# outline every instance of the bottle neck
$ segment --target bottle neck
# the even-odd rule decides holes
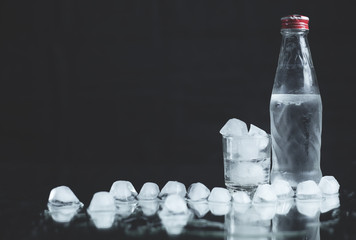
[[[281,47],[278,64],[278,67],[296,68],[313,67],[313,64],[310,51],[308,42],[307,35],[309,31],[307,30],[291,29],[281,29],[282,38],[282,42]]]
[[[281,29],[282,41],[278,63],[278,65],[273,89],[273,93],[278,94],[319,94],[319,90],[314,69],[311,55],[307,38],[308,30],[304,29]]]

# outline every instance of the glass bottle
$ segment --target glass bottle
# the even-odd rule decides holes
[[[314,68],[307,38],[309,18],[301,15],[289,15],[281,19],[282,26],[281,27],[282,41],[276,74],[273,87],[270,104],[271,135],[272,137],[272,159],[271,182],[277,179],[282,179],[288,181],[294,189],[298,184],[303,181],[312,180],[319,182],[322,175],[320,167],[320,157],[322,122],[322,104]]]

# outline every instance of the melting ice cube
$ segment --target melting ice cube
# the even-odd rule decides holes
[[[230,202],[231,200],[231,196],[228,190],[224,188],[218,187],[214,187],[211,192],[209,196],[208,201],[209,208],[212,214],[217,216],[226,215],[230,210],[231,206]]]
[[[103,192],[98,192],[94,194],[89,206],[88,209],[89,212],[96,211],[115,211],[116,209],[115,204],[115,200],[112,195],[108,192],[102,191]]]
[[[199,182],[195,183],[194,183],[189,187],[188,192],[188,198],[192,201],[197,201],[207,199],[210,194],[210,190],[203,184]]]
[[[276,194],[278,198],[290,198],[294,196],[294,192],[292,188],[289,183],[289,182],[286,181],[281,179],[276,179],[271,185],[273,190]]]
[[[232,118],[227,121],[225,125],[221,128],[220,133],[224,136],[239,136],[246,135],[248,132],[246,123],[238,119],[234,118]]]
[[[277,199],[277,197],[270,184],[263,184],[258,186],[253,198],[253,203],[276,203]]]
[[[87,211],[96,227],[100,229],[110,228],[113,224],[115,219],[115,211],[116,213],[115,201],[114,197],[108,192],[101,191],[103,192],[98,192],[94,194]]]
[[[209,202],[225,203],[229,203],[231,200],[231,196],[228,190],[224,188],[218,187],[214,187],[211,192],[208,199]]]
[[[77,205],[81,205],[80,201],[79,200],[69,187],[65,186],[58,186],[60,187],[53,188],[50,193],[49,196],[48,202],[51,203],[51,204],[59,207],[60,206]]]
[[[49,197],[47,206],[49,210],[49,213],[53,220],[57,222],[64,223],[69,222],[76,215],[79,210],[83,205],[68,186],[60,186],[51,190]]]
[[[159,195],[159,197],[163,198],[169,195],[173,194],[177,194],[181,196],[181,197],[185,197],[186,193],[187,193],[185,185],[183,183],[176,181],[168,181],[164,187],[162,189]]]
[[[126,202],[135,200],[135,198],[137,195],[137,193],[133,185],[128,181],[119,180],[119,181],[114,182],[112,186],[111,187],[110,192],[114,197],[117,200]]]
[[[310,180],[299,183],[297,186],[296,195],[298,199],[303,200],[307,200],[320,199],[322,196],[321,190],[315,182],[311,180]]]
[[[252,201],[251,200],[249,196],[246,192],[242,191],[236,191],[236,192],[232,194],[232,196],[234,203],[244,204],[248,204]]]
[[[150,182],[146,182],[142,187],[138,196],[137,197],[138,199],[143,200],[151,200],[157,198],[160,191],[158,185],[155,183]]]
[[[252,136],[267,136],[268,134],[263,130],[252,124],[250,124],[250,128],[248,134]]]
[[[259,150],[261,150],[265,149],[268,145],[270,140],[269,141],[268,135],[265,131],[252,124],[250,124],[250,128],[248,133],[250,136],[254,136],[256,137],[260,136],[261,138],[256,139],[256,140]]]
[[[339,191],[340,186],[338,182],[335,178],[336,177],[330,176],[323,176],[320,181],[319,183],[319,187],[323,194],[327,194],[331,195],[333,194],[337,194]]]

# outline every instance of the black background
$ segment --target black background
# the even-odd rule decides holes
[[[83,0],[43,1],[19,1],[1,0],[0,5],[1,14],[0,61],[1,78],[0,97],[0,153],[3,196],[8,196],[10,189],[18,192],[21,199],[40,199],[39,206],[44,207],[50,189],[59,185],[69,185],[87,205],[94,191],[108,190],[114,180],[123,179],[132,181],[138,190],[145,181],[155,181],[162,187],[167,180],[179,180],[187,185],[199,180],[210,187],[223,185],[223,165],[220,129],[229,118],[235,117],[269,131],[269,103],[280,46],[280,17],[294,13],[304,14],[310,18],[309,41],[317,74],[323,103],[322,165],[323,175],[335,175],[344,186],[349,186],[355,169],[355,77],[356,55],[355,18],[352,6],[341,1],[94,1]]]

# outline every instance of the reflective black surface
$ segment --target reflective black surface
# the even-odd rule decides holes
[[[1,217],[3,221],[1,235],[2,239],[128,239],[164,239],[168,238],[189,239],[294,239],[356,239],[356,194],[348,185],[340,182],[341,186],[340,195],[329,202],[316,203],[290,202],[280,202],[276,208],[257,205],[242,206],[234,204],[226,206],[220,205],[203,204],[196,206],[191,203],[187,204],[193,213],[186,220],[181,218],[161,219],[157,213],[161,202],[144,205],[138,202],[133,205],[120,207],[120,212],[113,217],[112,227],[105,229],[99,229],[110,221],[110,216],[99,216],[95,219],[87,214],[86,210],[94,193],[98,191],[108,191],[114,180],[123,179],[132,181],[138,192],[145,181],[156,181],[161,189],[168,179],[182,181],[187,187],[192,183],[198,181],[205,183],[210,189],[215,186],[223,186],[222,173],[211,166],[204,167],[191,165],[163,166],[136,166],[136,173],[131,176],[129,172],[121,170],[110,169],[110,166],[83,166],[76,168],[68,165],[72,170],[61,172],[59,167],[48,171],[48,166],[3,166],[8,174],[3,174],[8,180],[16,175],[20,178],[16,185],[10,184],[2,184],[1,199]],[[67,213],[63,215],[53,214],[48,211],[47,202],[49,191],[59,185],[68,185],[82,202],[86,205],[76,214]],[[129,165],[125,169],[132,169]],[[4,177],[2,181],[7,182]]]

